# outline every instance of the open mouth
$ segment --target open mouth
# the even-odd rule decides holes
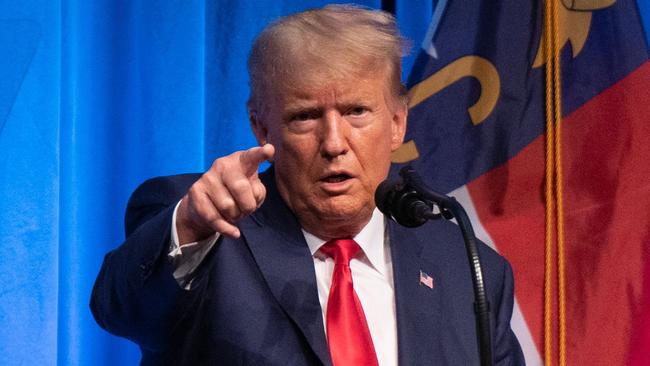
[[[328,183],[339,183],[347,180],[351,178],[351,176],[347,174],[334,174],[323,178],[323,182],[324,181]]]

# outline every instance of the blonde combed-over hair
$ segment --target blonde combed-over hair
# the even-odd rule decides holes
[[[249,109],[259,111],[264,108],[265,97],[281,86],[285,88],[299,88],[305,85],[318,85],[333,80],[348,80],[371,75],[386,75],[393,101],[406,104],[406,93],[401,81],[401,58],[407,51],[407,42],[400,36],[394,17],[389,13],[379,10],[373,10],[351,5],[330,5],[320,9],[310,10],[284,17],[268,26],[255,40],[248,61],[251,91]]]

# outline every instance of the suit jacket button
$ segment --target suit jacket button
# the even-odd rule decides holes
[[[150,272],[151,266],[151,264],[147,263],[141,263],[139,267],[141,271],[141,277],[144,278],[148,276]]]

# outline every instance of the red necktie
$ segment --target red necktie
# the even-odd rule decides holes
[[[326,243],[319,249],[325,254],[334,259],[335,265],[328,299],[326,320],[328,344],[334,366],[374,366],[378,365],[376,354],[362,306],[354,290],[350,266],[350,261],[361,249],[353,239],[336,239]]]

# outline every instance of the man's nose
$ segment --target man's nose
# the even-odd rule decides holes
[[[325,157],[335,157],[347,153],[349,148],[348,143],[349,131],[349,127],[341,114],[337,111],[329,111],[323,115],[323,123],[321,131],[321,154]]]

